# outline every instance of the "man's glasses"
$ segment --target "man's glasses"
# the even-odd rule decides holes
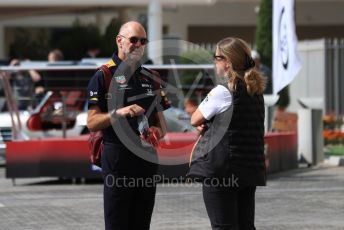
[[[135,36],[129,37],[129,38],[122,35],[118,35],[125,38],[126,38],[131,42],[129,43],[136,44],[137,44],[139,41],[141,45],[143,45],[147,44],[148,40],[147,38],[140,38]]]
[[[226,57],[222,55],[218,55],[214,54],[213,56],[213,60],[215,61],[219,61],[227,59],[226,58]]]

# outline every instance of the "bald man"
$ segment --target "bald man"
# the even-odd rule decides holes
[[[122,25],[116,38],[116,43],[118,47],[118,53],[113,55],[111,59],[105,65],[109,72],[104,69],[98,70],[89,82],[88,89],[88,111],[87,126],[91,132],[102,130],[104,135],[103,140],[104,148],[101,158],[101,164],[104,181],[104,208],[105,230],[149,229],[155,198],[156,187],[154,181],[157,170],[157,155],[154,147],[158,144],[158,140],[164,136],[166,132],[165,120],[162,111],[168,108],[167,99],[161,89],[158,73],[142,67],[140,62],[144,52],[145,46],[148,42],[146,32],[142,25],[137,22],[131,21]],[[112,78],[111,85],[107,90],[107,78]]]

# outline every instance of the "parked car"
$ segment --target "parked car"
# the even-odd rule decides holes
[[[63,126],[66,127],[65,137],[76,137],[89,132],[86,126],[87,114],[85,110],[85,101],[83,92],[74,90],[75,91],[63,91],[55,92],[49,91],[42,100],[40,104],[32,112],[24,111],[20,111],[19,114],[22,125],[20,132],[20,137],[27,140],[54,137],[64,137]],[[182,110],[172,107],[164,112],[167,124],[167,135],[160,142],[158,149],[158,153],[161,158],[161,162],[168,165],[181,164],[187,161],[194,142],[197,138],[197,133],[195,128],[190,125],[190,116]],[[0,153],[4,154],[7,142],[13,140],[12,131],[12,124],[9,112],[0,113]],[[61,96],[64,96],[65,106],[61,101]]]

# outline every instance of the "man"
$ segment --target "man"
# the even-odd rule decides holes
[[[64,58],[64,56],[61,50],[57,49],[55,49],[51,50],[48,54],[48,57],[47,58],[49,63],[57,62],[58,61],[62,61]]]
[[[35,106],[35,104],[36,96],[41,93],[41,88],[43,88],[41,84],[42,80],[41,76],[37,71],[33,70],[28,70],[30,71],[16,71],[12,73],[11,74],[11,81],[14,86],[14,93],[15,95],[18,99],[18,106],[19,110],[27,110],[31,105]],[[9,65],[12,66],[16,66],[20,65],[20,60],[18,59],[12,59]],[[34,100],[33,101],[29,100],[34,96]]]
[[[104,130],[104,148],[101,161],[104,184],[104,208],[105,226],[106,230],[149,229],[154,204],[156,187],[151,183],[157,170],[156,152],[152,145],[156,144],[158,139],[162,138],[165,134],[166,130],[165,120],[161,111],[168,107],[159,83],[157,88],[158,73],[144,68],[140,64],[147,41],[145,29],[137,22],[131,21],[122,25],[116,38],[118,49],[118,54],[114,54],[112,58],[106,65],[110,70],[113,79],[107,92],[105,80],[106,74],[99,70],[95,74],[90,81],[88,88],[89,95],[88,102],[89,106],[87,124],[90,131]]]

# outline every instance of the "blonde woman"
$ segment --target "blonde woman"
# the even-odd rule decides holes
[[[189,176],[203,181],[203,196],[207,212],[213,229],[236,229],[249,230],[254,229],[255,197],[256,186],[264,186],[266,182],[266,173],[264,153],[264,100],[262,95],[265,85],[265,79],[255,69],[250,50],[246,43],[241,39],[229,37],[218,42],[214,57],[215,71],[222,83],[215,87],[192,115],[191,122],[193,126],[197,126],[202,132],[202,136],[195,148],[190,167]]]

